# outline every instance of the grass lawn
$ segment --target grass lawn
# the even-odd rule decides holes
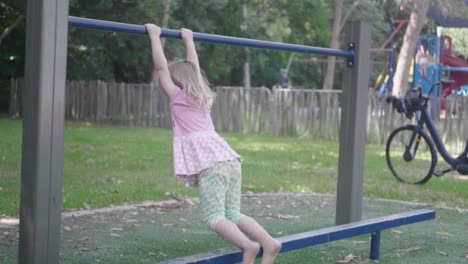
[[[103,207],[113,204],[134,203],[146,200],[166,200],[169,192],[183,196],[196,196],[196,189],[186,187],[173,176],[172,149],[172,131],[165,129],[154,129],[101,126],[79,123],[67,123],[65,131],[65,146],[63,192],[63,208],[68,209],[88,207]],[[243,158],[243,191],[264,192],[290,191],[295,192],[335,193],[336,185],[338,150],[338,143],[316,139],[307,139],[261,135],[249,135],[222,133],[224,137]],[[366,149],[366,158],[364,182],[364,196],[422,202],[464,208],[468,208],[468,181],[453,174],[431,179],[426,185],[418,186],[401,184],[394,179],[386,166],[384,145],[369,145]],[[22,121],[13,121],[6,118],[0,118],[0,215],[18,216],[19,207]]]

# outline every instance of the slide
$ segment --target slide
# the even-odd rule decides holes
[[[448,95],[449,94],[453,92],[451,91],[458,89],[463,86],[468,84],[468,75],[467,71],[451,71],[450,75],[450,79],[455,81],[456,82],[450,84],[444,85],[444,94]],[[446,54],[445,53],[443,57],[442,58],[444,66],[451,67],[464,68],[468,69],[468,61],[466,61],[460,58]]]
[[[468,84],[468,61],[457,57],[452,55],[452,43],[451,38],[447,36],[443,36],[442,38],[443,54],[441,59],[442,64],[446,67],[450,67],[459,68],[459,71],[455,70],[450,72],[450,79],[456,81],[451,84],[444,85],[443,92],[445,96],[451,94],[453,90],[459,89],[463,86]]]

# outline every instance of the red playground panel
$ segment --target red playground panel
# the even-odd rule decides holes
[[[464,68],[468,69],[468,61],[457,57],[453,56],[452,51],[452,43],[451,38],[447,36],[443,36],[442,43],[442,50],[441,55],[442,53],[441,61],[444,66],[451,67]],[[450,79],[454,81],[454,83],[444,85],[443,91],[444,95],[449,95],[454,90],[458,89],[464,85],[468,84],[468,71],[450,71]]]

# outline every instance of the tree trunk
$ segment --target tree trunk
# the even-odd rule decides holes
[[[163,28],[168,28],[168,24],[170,16],[170,0],[163,0],[163,16],[161,26]],[[161,42],[163,49],[165,44],[166,39],[164,38],[163,39],[162,37]]]
[[[409,69],[410,71],[411,62],[414,56],[419,35],[423,26],[425,23],[426,14],[429,7],[429,1],[423,0],[414,0],[413,7],[408,26],[406,30],[403,42],[398,59],[397,65],[394,77],[394,81],[392,93],[395,96],[399,96],[403,94],[407,91],[408,87]]]
[[[6,4],[15,9],[19,13],[23,13],[25,10],[26,4],[26,0],[1,0],[0,3],[2,3]]]
[[[343,4],[344,0],[336,0],[335,12],[335,16],[333,26],[330,48],[339,48],[340,43],[339,42],[340,27],[341,23]],[[334,81],[334,77],[336,61],[336,56],[329,56],[328,59],[327,68],[323,85],[323,90],[329,90],[333,89]]]
[[[243,80],[244,86],[245,88],[249,88],[251,87],[250,76],[250,52],[249,48],[245,48],[245,57],[243,71]],[[242,13],[241,30],[243,33],[244,37],[246,37],[248,24],[247,26],[247,22],[248,18],[247,9],[247,5],[246,1],[244,1],[242,7]]]
[[[250,50],[247,48],[245,48],[245,56],[244,69],[243,74],[244,72],[243,82],[244,80],[244,87],[247,88],[251,88],[250,69]]]
[[[14,22],[3,31],[0,36],[0,46],[2,42],[17,25],[22,21],[24,17],[23,15],[19,15]]]
[[[167,28],[170,16],[170,0],[163,0],[163,15],[161,23],[161,28]],[[152,82],[156,83],[159,81],[157,72],[154,70],[153,69],[151,78]],[[161,38],[161,44],[164,50],[164,48],[166,38]]]

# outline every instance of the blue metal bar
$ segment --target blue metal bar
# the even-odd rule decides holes
[[[435,218],[435,210],[422,209],[409,212],[398,214],[346,224],[322,229],[276,238],[282,242],[282,247],[281,252],[286,252],[300,249],[316,245],[370,233],[379,233],[380,238],[380,231],[400,226],[433,219]],[[224,249],[171,260],[162,263],[167,264],[192,263],[202,264],[217,263],[222,264],[240,262],[242,259],[242,252],[237,249]],[[256,257],[261,257],[260,253]],[[374,247],[378,246],[374,244]]]
[[[342,57],[349,59],[354,59],[354,51],[345,51],[337,49],[325,48],[292,44],[284,43],[241,38],[218,35],[193,32],[194,41],[247,47],[269,49],[323,55]],[[86,28],[118,32],[137,34],[147,34],[146,26],[93,19],[69,16],[69,26]],[[161,37],[168,38],[180,39],[180,30],[162,29]]]
[[[468,72],[468,67],[442,67],[441,69],[444,71],[448,71],[463,72]]]
[[[372,260],[379,260],[380,254],[380,244],[381,232],[379,231],[377,231],[371,234],[371,240],[370,259]]]

